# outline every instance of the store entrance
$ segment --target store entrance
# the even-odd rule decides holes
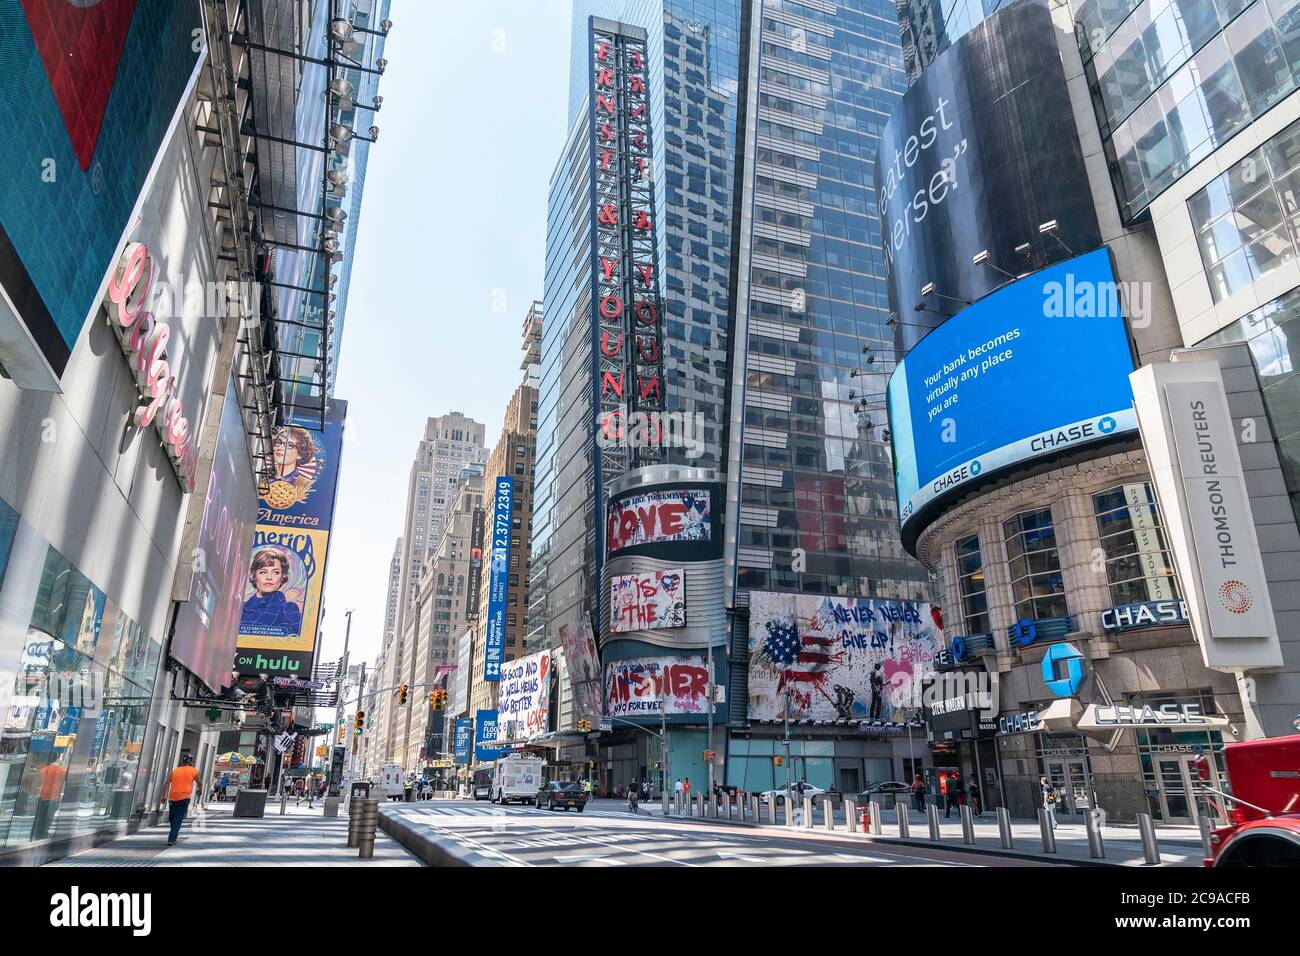
[[[1045,762],[1049,781],[1062,797],[1057,803],[1057,816],[1075,822],[1081,822],[1083,814],[1093,808],[1093,793],[1092,784],[1085,760],[1081,758],[1047,758]]]
[[[1206,807],[1198,806],[1199,778],[1193,762],[1196,758],[1194,754],[1152,755],[1157,787],[1155,797],[1156,809],[1162,822],[1173,825],[1194,825],[1199,814],[1206,812]],[[1222,789],[1217,776],[1217,770],[1211,761],[1209,768],[1211,779],[1205,782],[1216,791]]]

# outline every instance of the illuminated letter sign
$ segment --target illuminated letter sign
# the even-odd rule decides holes
[[[194,491],[197,450],[192,439],[190,424],[177,391],[177,379],[173,374],[166,347],[171,335],[171,325],[157,320],[145,307],[151,295],[155,269],[153,258],[145,244],[132,242],[126,246],[116,269],[110,277],[103,303],[109,321],[132,370],[142,401],[132,417],[135,427],[154,427],[185,491]]]
[[[594,420],[601,441],[598,458],[601,493],[607,497],[609,484],[629,469],[662,460],[662,428],[627,429],[624,422],[643,420],[665,409],[661,308],[659,299],[651,131],[644,37],[596,28],[590,40],[591,204]],[[629,446],[622,441],[636,436]]]

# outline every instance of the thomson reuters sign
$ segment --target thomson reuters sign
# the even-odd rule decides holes
[[[1129,376],[1142,438],[1183,592],[1187,618],[1202,650],[1206,666],[1224,671],[1282,666],[1283,662],[1265,569],[1233,421],[1220,364],[1250,363],[1243,350],[1215,349],[1181,361],[1146,365]],[[1264,441],[1252,458],[1252,473],[1260,482],[1281,481],[1280,467],[1272,447]]]

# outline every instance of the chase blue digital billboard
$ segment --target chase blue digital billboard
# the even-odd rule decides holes
[[[923,511],[972,482],[1032,459],[1047,457],[1138,430],[1128,376],[1134,367],[1117,284],[1106,248],[1102,248],[1043,269],[989,295],[956,314],[926,336],[898,363],[887,388],[900,520],[904,529]]]

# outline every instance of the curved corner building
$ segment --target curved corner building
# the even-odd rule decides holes
[[[947,594],[947,654],[925,701],[933,762],[980,780],[986,804],[1033,816],[1043,775],[1065,792],[1065,819],[1099,808],[1118,821],[1146,811],[1163,824],[1193,824],[1201,813],[1192,761],[1235,740],[1291,733],[1300,702],[1300,534],[1296,526],[1300,432],[1288,336],[1300,301],[1300,205],[1300,4],[1293,0],[1054,3],[1018,0],[948,36],[929,0],[900,0],[900,23],[930,25],[911,80],[881,139],[876,179],[898,363],[889,380],[888,405],[903,545],[942,578]],[[1215,757],[1209,785],[1222,787],[1221,757]]]

